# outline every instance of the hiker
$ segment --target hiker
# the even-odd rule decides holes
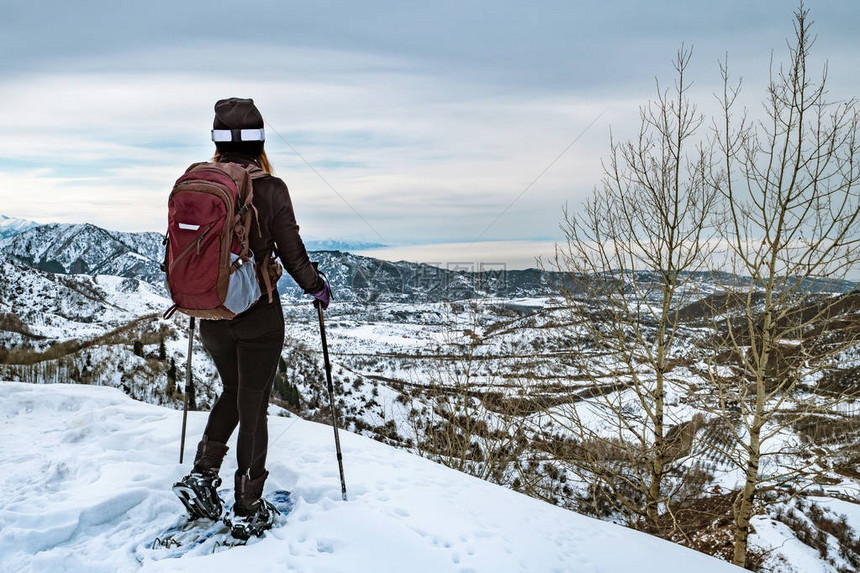
[[[223,391],[213,406],[190,473],[180,483],[190,487],[214,505],[212,513],[221,514],[221,504],[216,491],[221,482],[218,472],[228,448],[226,443],[238,425],[237,454],[238,468],[234,476],[235,500],[231,513],[234,528],[244,525],[246,533],[258,535],[273,521],[272,511],[261,498],[267,476],[266,461],[268,440],[267,425],[267,406],[284,340],[284,317],[277,291],[272,295],[269,284],[258,300],[247,310],[228,320],[200,320],[200,340],[215,363],[223,385]],[[276,262],[269,257],[274,251],[286,271],[306,293],[312,295],[323,309],[327,308],[332,292],[312,265],[301,238],[287,187],[281,179],[274,176],[264,148],[265,139],[263,118],[252,99],[230,98],[216,102],[212,136],[216,149],[213,162],[238,164],[247,169],[259,168],[252,185],[254,211],[247,239],[255,261],[262,263],[259,275],[265,275]],[[276,281],[281,269],[275,269],[264,282]],[[220,515],[207,515],[216,520]]]

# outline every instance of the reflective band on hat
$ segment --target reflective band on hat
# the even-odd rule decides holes
[[[265,141],[265,133],[263,128],[259,129],[244,129],[240,130],[240,139],[243,141]]]
[[[211,131],[213,142],[252,141],[265,141],[265,133],[263,128],[258,129],[243,129],[239,130],[215,129]]]

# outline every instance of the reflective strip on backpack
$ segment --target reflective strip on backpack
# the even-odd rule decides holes
[[[178,227],[181,229],[186,230],[198,230],[200,227],[200,225],[189,224],[183,223],[178,223]]]

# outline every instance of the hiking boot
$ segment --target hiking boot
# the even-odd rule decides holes
[[[192,473],[217,476],[224,458],[229,448],[226,444],[221,443],[208,440],[208,436],[204,435],[198,446],[193,468]]]
[[[251,480],[248,472],[242,473],[236,472],[235,479],[235,503],[224,520],[231,529],[231,533],[236,539],[246,540],[253,536],[260,536],[266,530],[272,527],[276,510],[274,506],[262,497],[262,491],[269,472],[265,472],[260,476]]]
[[[224,443],[212,442],[204,435],[203,440],[199,443],[192,472],[173,485],[172,489],[186,508],[191,519],[206,518],[216,520],[220,518],[223,512],[223,504],[216,489],[223,483],[218,475],[222,461],[228,449]]]

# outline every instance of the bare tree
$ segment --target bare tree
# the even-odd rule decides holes
[[[720,410],[739,448],[731,456],[746,478],[735,502],[734,564],[745,565],[751,518],[761,509],[756,499],[777,480],[796,480],[805,468],[786,464],[785,453],[801,453],[780,439],[788,426],[817,413],[827,412],[830,403],[846,398],[822,388],[822,373],[838,368],[843,352],[856,343],[858,296],[827,294],[839,290],[839,281],[857,270],[860,234],[858,112],[854,100],[833,103],[826,98],[827,69],[816,79],[807,69],[813,41],[808,11],[801,5],[795,14],[794,38],[789,47],[789,64],[771,73],[762,121],[751,121],[745,110],[737,110],[740,85],[731,83],[727,63],[721,66],[723,85],[721,116],[715,126],[715,162],[708,182],[721,199],[718,228],[725,255],[714,269],[731,273],[713,275],[722,279],[723,296],[712,298],[716,337],[707,351],[707,375],[719,393]],[[782,456],[781,465],[773,463],[765,470],[768,456]]]
[[[565,210],[562,226],[567,241],[557,249],[553,267],[568,274],[565,297],[571,312],[572,333],[582,350],[572,357],[580,373],[581,383],[571,383],[566,404],[548,404],[546,412],[576,440],[578,447],[563,446],[557,453],[588,484],[595,513],[620,512],[631,526],[657,531],[661,514],[672,509],[668,503],[684,484],[680,467],[688,461],[697,421],[675,417],[666,404],[667,389],[686,385],[675,369],[683,367],[683,341],[688,335],[678,313],[684,305],[702,295],[694,290],[696,273],[706,270],[712,244],[708,224],[717,193],[707,183],[708,154],[698,135],[704,119],[688,98],[690,84],[686,74],[692,51],[682,48],[674,61],[675,82],[669,90],[657,83],[657,98],[641,110],[639,135],[630,142],[612,143],[601,188],[596,189],[582,211],[574,215]]]

